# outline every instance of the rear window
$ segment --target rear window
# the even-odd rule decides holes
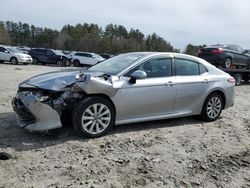
[[[204,74],[204,73],[208,72],[206,67],[204,65],[200,64],[199,65],[200,74]]]

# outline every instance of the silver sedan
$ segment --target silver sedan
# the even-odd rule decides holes
[[[235,84],[235,80],[228,74],[199,58],[187,55],[176,53],[142,52],[133,52],[119,55],[102,62],[86,70],[72,70],[55,72],[39,75],[20,83],[17,95],[12,102],[14,110],[18,113],[18,122],[20,126],[32,131],[44,131],[62,127],[62,121],[66,118],[72,118],[73,125],[77,133],[83,136],[92,137],[98,137],[103,135],[115,125],[172,118],[196,115],[200,115],[201,119],[205,121],[214,121],[219,117],[223,109],[233,106],[235,94],[234,90]]]

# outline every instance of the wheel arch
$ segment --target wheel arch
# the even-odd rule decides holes
[[[88,94],[81,99],[83,100],[89,97],[102,97],[110,101],[113,106],[115,111],[115,116],[116,114],[116,107],[114,103],[109,96],[105,94],[100,94],[102,93],[98,94],[99,93],[95,94]]]
[[[15,56],[11,56],[9,61],[11,61],[11,59],[15,58],[18,62],[18,58]]]
[[[226,102],[226,96],[223,90],[222,89],[218,89],[217,87],[217,89],[210,91],[208,95],[206,96],[204,101],[203,104],[204,105],[206,100],[208,97],[209,96],[214,93],[215,93],[219,94],[222,98],[223,102],[223,108],[221,109],[224,109]]]

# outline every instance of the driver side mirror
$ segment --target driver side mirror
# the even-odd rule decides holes
[[[8,50],[4,50],[5,53],[9,53],[9,51]]]
[[[141,79],[145,79],[147,77],[147,73],[146,72],[141,70],[136,70],[138,71],[133,72],[130,77],[131,77],[129,81],[130,84],[135,84],[136,82],[136,80]]]

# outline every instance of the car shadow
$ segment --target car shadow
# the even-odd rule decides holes
[[[13,112],[9,112],[5,113],[0,113],[0,150],[11,148],[17,151],[24,151],[40,149],[51,146],[61,144],[68,141],[72,141],[76,140],[82,142],[87,142],[92,139],[87,138],[83,138],[76,134],[72,126],[64,126],[60,129],[55,130],[44,133],[30,132],[21,128],[17,125],[16,118],[16,114]],[[118,125],[113,128],[107,135],[108,136],[114,134],[123,134],[129,132],[137,132],[141,131],[157,129],[168,128],[179,126],[184,126],[190,124],[199,124],[202,122],[198,118],[190,117],[186,117],[188,118],[183,118],[163,120],[147,122],[130,124]]]

